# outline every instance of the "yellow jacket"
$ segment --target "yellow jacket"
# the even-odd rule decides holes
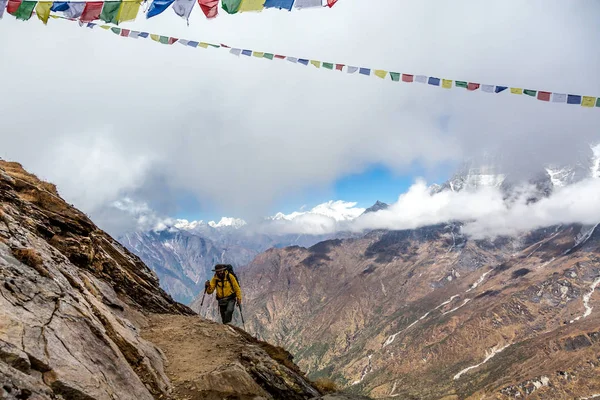
[[[219,279],[216,274],[213,277],[207,290],[207,294],[211,294],[216,290],[217,291],[216,296],[217,299],[221,299],[225,297],[228,297],[235,293],[237,299],[241,302],[242,298],[241,290],[237,281],[236,278],[227,271],[226,270],[223,281]]]

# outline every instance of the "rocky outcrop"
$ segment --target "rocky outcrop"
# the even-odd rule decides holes
[[[63,201],[53,185],[42,182],[15,163],[0,162],[0,398],[29,399],[154,399],[187,396],[179,384],[185,371],[177,368],[178,358],[173,359],[173,349],[189,349],[185,343],[193,343],[207,352],[190,352],[189,365],[203,365],[206,373],[192,381],[203,390],[202,398],[220,398],[238,393],[243,389],[244,398],[288,398],[307,399],[320,395],[292,363],[279,363],[262,347],[240,332],[201,320],[191,309],[176,302],[160,288],[157,276],[135,256],[92,223],[86,216]],[[227,355],[206,363],[199,362],[212,350],[223,346],[225,336],[230,341]],[[160,336],[153,335],[157,320],[162,331]]]

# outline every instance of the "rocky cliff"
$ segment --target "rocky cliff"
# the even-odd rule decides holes
[[[600,231],[597,226],[568,225],[538,230],[519,237],[490,240],[471,240],[461,234],[459,224],[447,224],[406,231],[373,231],[358,239],[325,241],[309,248],[296,247],[269,250],[255,259],[242,274],[246,292],[247,329],[266,340],[285,344],[312,378],[331,376],[339,384],[355,392],[378,398],[427,399],[508,398],[584,398],[600,393],[600,302],[596,289],[600,284]]]
[[[174,398],[307,399],[320,395],[291,361],[289,353],[254,339],[242,331],[201,319],[188,308],[176,302],[160,288],[157,276],[135,256],[97,227],[83,214],[63,201],[53,185],[43,182],[23,170],[19,164],[0,161],[0,398],[33,399],[145,399]]]

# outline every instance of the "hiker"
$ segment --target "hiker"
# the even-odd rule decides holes
[[[233,267],[228,264],[217,264],[213,270],[215,273],[211,281],[206,280],[205,286],[206,293],[211,294],[216,290],[216,299],[218,300],[220,312],[223,324],[227,324],[231,322],[235,308],[236,302],[241,305],[242,296],[240,287],[235,275],[233,272]]]

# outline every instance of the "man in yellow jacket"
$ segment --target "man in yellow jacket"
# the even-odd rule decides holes
[[[236,302],[241,305],[242,296],[240,287],[236,277],[226,269],[231,266],[224,264],[217,264],[214,270],[215,274],[211,280],[205,282],[206,293],[211,294],[216,290],[216,299],[218,300],[221,317],[224,324],[230,323],[232,319]]]

